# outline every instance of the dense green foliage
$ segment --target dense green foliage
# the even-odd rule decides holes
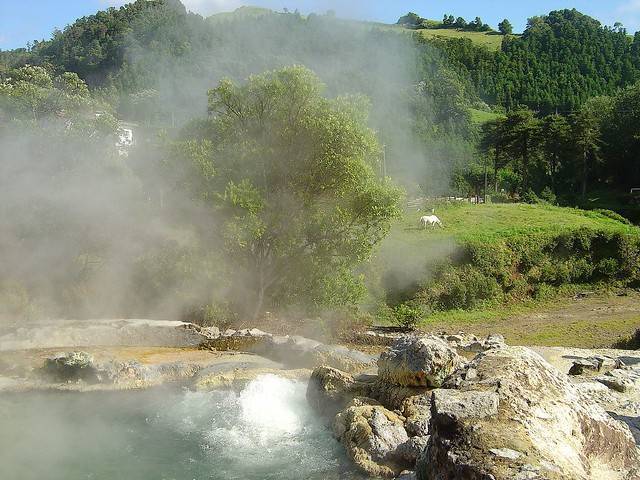
[[[172,160],[182,163],[185,156],[193,163],[191,189],[193,195],[213,207],[212,218],[220,224],[218,229],[226,254],[233,266],[228,280],[233,288],[228,298],[239,312],[256,317],[265,310],[281,310],[287,307],[356,305],[363,293],[362,282],[351,273],[355,266],[368,258],[374,246],[387,235],[391,220],[398,214],[399,190],[377,177],[379,149],[373,132],[366,127],[367,107],[358,99],[341,98],[333,101],[322,98],[320,83],[313,73],[303,67],[292,67],[250,78],[242,87],[225,80],[208,94],[213,121],[193,134],[185,131],[185,138],[173,148],[179,150]]]
[[[556,287],[572,284],[589,284],[601,282],[617,282],[621,285],[637,286],[640,281],[640,240],[638,236],[590,229],[567,231],[557,235],[541,235],[507,238],[496,243],[470,242],[464,244],[459,258],[452,263],[441,266],[432,281],[425,284],[415,295],[415,299],[437,310],[462,309],[473,308],[484,302],[522,301],[532,297],[537,298],[551,295]]]
[[[640,79],[640,36],[629,37],[623,28],[604,27],[597,21],[574,10],[552,11],[547,15],[530,19],[526,29],[521,36],[508,35],[503,39],[501,52],[490,52],[467,39],[453,39],[439,40],[438,45],[446,52],[451,63],[461,75],[468,75],[484,100],[510,109],[523,105],[547,113],[572,111],[580,106],[591,96],[614,94],[618,88],[627,86]],[[510,32],[510,23],[501,22],[504,32]]]
[[[554,114],[538,117],[529,109],[517,109],[501,118],[483,124],[480,147],[493,171],[491,181],[496,191],[504,189],[524,195],[533,192],[533,200],[536,196],[551,197],[564,203],[586,205],[587,196],[592,192],[613,191],[622,197],[620,204],[630,207],[633,200],[628,194],[630,190],[640,184],[640,170],[637,162],[640,112],[640,89],[637,84],[620,91],[614,97],[596,97],[589,100],[571,115]]]

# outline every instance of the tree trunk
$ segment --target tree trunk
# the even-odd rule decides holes
[[[499,156],[498,151],[496,148],[494,163],[494,177],[495,189],[495,193],[498,193],[499,182],[498,178],[499,164]]]
[[[528,191],[529,187],[529,169],[528,171],[529,163],[529,147],[528,143],[529,141],[529,137],[527,133],[523,140],[522,160],[523,164],[523,180],[524,192]]]
[[[262,312],[264,301],[266,287],[265,283],[264,268],[261,264],[258,268],[258,275],[257,296],[253,314],[251,320],[256,321]]]
[[[581,190],[583,199],[585,196],[586,198],[587,186],[588,165],[587,158],[588,154],[587,153],[586,148],[583,152],[582,179],[582,188]]]

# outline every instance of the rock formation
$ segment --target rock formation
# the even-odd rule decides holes
[[[640,460],[634,439],[628,427],[606,411],[595,399],[594,391],[574,383],[568,375],[557,370],[534,352],[524,347],[507,347],[500,336],[491,336],[485,340],[471,339],[464,337],[400,337],[380,358],[378,376],[354,377],[338,370],[322,367],[314,370],[308,393],[309,400],[323,415],[331,415],[340,408],[333,423],[334,433],[356,465],[372,476],[407,478],[426,480],[517,480],[534,479],[557,480],[640,480]],[[614,369],[595,379],[618,389],[632,389],[636,378],[627,371]],[[601,371],[621,364],[605,360],[599,363]],[[607,388],[591,380],[590,385],[600,385],[599,393],[604,399]],[[455,349],[467,355],[478,352],[468,363]]]
[[[451,374],[464,360],[443,340],[434,336],[417,337],[405,336],[397,340],[387,352],[383,353],[378,361],[378,373],[382,382],[394,385],[413,387],[439,387],[447,376]]]
[[[399,447],[407,442],[409,438],[404,427],[404,418],[380,405],[366,404],[367,400],[356,400],[343,411],[336,415],[333,427],[335,436],[342,442],[348,454],[358,466],[366,472],[374,476],[392,478],[402,472],[407,463],[402,457],[399,451]]]
[[[626,426],[615,420],[601,407],[580,393],[567,377],[552,367],[531,350],[521,347],[508,347],[479,354],[470,364],[456,372],[444,385],[456,390],[438,390],[433,393],[429,444],[417,467],[418,479],[471,479],[492,478],[498,480],[541,478],[552,480],[623,479],[636,478],[640,464],[634,440]]]

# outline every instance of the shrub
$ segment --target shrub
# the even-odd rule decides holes
[[[402,303],[393,309],[394,314],[397,324],[402,327],[411,330],[415,329],[418,323],[424,314],[424,310],[421,305],[414,303]]]
[[[498,192],[493,194],[490,197],[490,201],[493,203],[513,203],[516,201],[510,197],[507,193],[503,192]]]
[[[492,242],[468,241],[463,247],[456,262],[446,261],[436,271],[431,280],[421,285],[419,291],[410,297],[437,310],[469,309],[489,301],[523,301],[531,298],[542,299],[548,298],[557,291],[557,287],[600,282],[618,282],[623,286],[640,286],[640,237],[634,234],[579,228],[553,235],[545,234],[511,237],[504,240]]]
[[[592,211],[601,215],[628,225],[633,225],[633,223],[628,219],[619,214],[618,213],[611,210],[603,209],[594,209]]]
[[[223,330],[228,328],[238,321],[235,312],[225,303],[213,303],[209,304],[188,308],[182,316],[181,320],[187,322],[196,324],[204,327],[215,326]]]
[[[555,295],[556,291],[553,286],[545,283],[538,283],[533,290],[533,298],[537,300],[544,300],[552,298]]]
[[[550,204],[555,205],[557,204],[557,198],[555,193],[549,187],[545,187],[541,192],[539,196],[540,199]]]
[[[636,350],[640,348],[640,329],[637,329],[632,336],[620,340],[613,345],[613,348],[629,350]]]
[[[485,300],[489,300],[499,297],[501,290],[495,278],[484,274],[474,266],[466,264],[458,267],[450,266],[440,273],[438,280],[426,295],[432,297],[439,310],[464,309],[472,308]]]
[[[529,189],[529,190],[522,194],[521,199],[522,202],[530,204],[536,204],[541,203],[541,199],[538,196],[533,190]]]

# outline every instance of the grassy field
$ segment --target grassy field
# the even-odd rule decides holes
[[[475,32],[452,29],[422,29],[418,31],[426,38],[434,38],[434,37],[447,39],[452,38],[464,38],[469,39],[474,43],[495,51],[500,50],[502,43],[503,35],[493,32]]]
[[[563,285],[548,297],[508,303],[489,301],[467,310],[434,311],[420,322],[420,328],[429,331],[457,332],[461,330],[482,335],[494,332],[502,333],[512,344],[551,346],[606,347],[631,335],[640,325],[640,294],[632,289],[625,289],[625,296],[619,296],[620,286],[605,284]],[[396,224],[379,251],[377,260],[381,272],[393,265],[414,278],[423,279],[429,276],[429,264],[435,264],[447,256],[455,255],[459,244],[473,240],[489,245],[511,238],[526,238],[540,235],[560,233],[581,228],[618,233],[640,234],[640,228],[623,223],[600,213],[548,205],[504,204],[476,205],[462,203],[450,205],[435,205],[435,211],[444,224],[444,229],[426,230],[419,228],[419,219],[426,211],[408,210]],[[576,296],[576,292],[591,292],[586,299]]]
[[[462,241],[470,239],[478,239],[495,240],[509,236],[560,232],[568,228],[578,228],[582,227],[640,234],[640,228],[625,224],[596,212],[547,205],[507,204],[472,205],[465,202],[459,204],[435,206],[435,212],[444,224],[444,228],[425,231],[419,227],[419,218],[425,213],[421,211],[407,211],[392,230],[391,236],[415,245],[427,248],[430,241],[444,237]]]
[[[505,336],[508,343],[516,345],[557,346],[588,348],[606,348],[630,337],[640,326],[640,293],[632,290],[626,292],[621,296],[619,291],[603,289],[593,292],[593,286],[570,288],[551,300],[543,301],[535,301],[514,305],[504,305],[467,311],[440,312],[420,325],[421,329],[428,332],[449,332],[466,331],[482,336],[497,332]],[[586,289],[591,292],[586,298],[576,297],[575,293],[569,290],[581,291]]]
[[[503,117],[502,115],[490,111],[486,111],[472,108],[468,110],[470,110],[471,116],[471,121],[475,124],[480,125],[493,120]]]

